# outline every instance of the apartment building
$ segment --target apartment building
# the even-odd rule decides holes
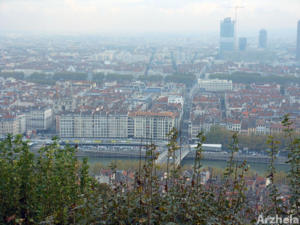
[[[27,112],[25,116],[26,120],[26,130],[46,130],[50,128],[52,126],[53,122],[53,112],[51,108],[34,108],[36,109],[32,109],[28,112]]]
[[[78,116],[75,116],[73,119],[73,124],[74,130],[73,128],[74,137],[83,137],[81,138],[88,137],[93,137],[93,116],[91,115],[82,114]]]
[[[234,132],[240,132],[241,130],[241,121],[235,120],[229,120],[229,118],[226,125],[226,129]]]
[[[98,114],[84,113],[86,114],[80,113],[82,114],[65,114],[58,117],[59,131],[60,137],[64,138],[68,137],[85,138],[128,138],[128,115],[114,115]]]
[[[179,128],[179,121],[180,117],[177,117],[175,113],[171,112],[162,112],[158,113],[148,112],[132,112],[132,113],[121,115],[99,113],[91,114],[93,113],[81,114],[64,114],[58,117],[58,124],[60,137],[65,138],[69,137],[73,138],[141,138],[150,139],[165,140],[169,137],[167,135],[173,127]]]
[[[0,117],[0,136],[4,137],[5,136],[8,134],[12,134],[14,135],[21,134],[25,132],[25,117],[24,115],[20,115],[18,116],[8,116]]]
[[[170,112],[162,112],[158,113],[150,112],[134,112],[129,114],[129,117],[131,117],[133,121],[133,137],[136,138],[155,139],[164,140],[168,139],[168,134],[173,127],[178,128],[178,124],[177,119],[174,113]]]
[[[198,79],[198,84],[200,89],[203,89],[207,91],[217,92],[228,91],[232,91],[233,88],[232,81],[215,79],[208,80]]]
[[[197,136],[200,132],[208,133],[211,129],[211,127],[214,125],[211,123],[197,123],[194,121],[189,124],[189,136],[192,140],[196,140],[198,139]]]
[[[4,137],[5,136],[8,134],[11,134],[16,135],[18,132],[18,121],[14,118],[1,118],[0,121],[0,136]]]
[[[170,95],[172,96],[168,96],[168,104],[179,104],[183,105],[184,104],[184,100],[182,96],[178,96]]]

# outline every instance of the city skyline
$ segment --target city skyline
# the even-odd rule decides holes
[[[263,29],[262,28],[259,32],[259,38],[258,42],[259,48],[265,48],[263,49],[267,48],[267,43],[268,35],[267,30]]]
[[[220,50],[219,48],[220,56],[221,56],[226,52],[231,52],[235,50],[235,43],[237,35],[236,28],[236,21],[234,21],[230,18],[225,18],[225,19],[221,21],[220,26]]]
[[[217,32],[219,21],[226,17],[230,17],[234,18],[234,7],[238,5],[244,7],[239,10],[238,14],[239,24],[238,22],[239,32],[242,36],[248,32],[256,32],[263,27],[271,32],[276,32],[280,30],[290,31],[292,36],[296,32],[294,26],[295,22],[299,20],[300,3],[296,0],[290,0],[287,5],[281,0],[269,1],[248,0],[242,1],[224,1],[216,0],[210,1],[206,0],[196,1],[192,0],[186,1],[165,1],[162,3],[155,0],[118,0],[111,2],[104,0],[98,1],[90,0],[86,1],[80,0],[66,0],[62,1],[54,0],[44,0],[40,1],[32,0],[27,1],[23,0],[5,0],[0,3],[0,25],[3,31],[30,32],[53,33],[61,33],[73,32],[77,33],[130,32],[134,33],[149,32]]]

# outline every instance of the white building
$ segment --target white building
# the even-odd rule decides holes
[[[197,136],[200,132],[208,133],[210,131],[213,124],[211,123],[193,123],[189,124],[189,135],[191,139],[196,140],[198,139]]]
[[[168,96],[168,104],[181,104],[183,107],[184,101],[184,100],[182,96],[178,96],[172,95],[170,96]]]
[[[18,115],[20,116],[6,117],[0,117],[0,136],[3,137],[7,135],[8,134],[14,134],[12,135],[23,134],[25,131],[25,116],[23,115]]]
[[[129,117],[132,118],[133,126],[133,136],[134,138],[157,139],[164,140],[168,139],[168,134],[173,127],[177,128],[178,129],[179,124],[178,119],[173,112],[163,112],[159,113],[149,112],[135,112],[129,114]]]
[[[26,114],[26,130],[46,130],[50,128],[52,126],[53,122],[53,112],[51,108],[36,108],[27,113]]]
[[[65,137],[88,138],[128,138],[128,115],[117,115],[95,114],[65,114],[58,117],[58,121],[59,131],[60,137],[65,138]]]
[[[1,137],[5,137],[7,134],[11,134],[16,135],[18,132],[18,123],[16,119],[14,118],[1,118],[0,121],[0,135]]]
[[[168,139],[168,134],[173,127],[179,129],[181,115],[177,116],[171,112],[162,112],[158,113],[148,112],[132,112],[132,113],[121,115],[112,114],[108,115],[104,113],[86,114],[65,114],[57,117],[57,129],[59,132],[61,138],[139,138],[165,140]]]
[[[227,122],[226,129],[234,132],[240,132],[241,130],[241,122],[239,121],[229,121],[231,122]]]
[[[198,79],[198,84],[200,89],[204,89],[207,91],[219,92],[224,91],[232,91],[233,85],[232,86],[232,81],[215,79],[208,80]]]

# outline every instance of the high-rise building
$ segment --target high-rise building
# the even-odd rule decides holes
[[[231,18],[225,18],[220,24],[220,53],[221,57],[224,53],[225,52],[229,52],[234,51],[235,47],[235,21],[231,20]]]
[[[300,62],[300,20],[298,21],[297,34],[297,43],[296,56],[297,60],[299,60]]]
[[[267,31],[265,29],[261,29],[259,32],[259,48],[267,48]]]
[[[247,39],[248,38],[243,37],[239,38],[239,50],[241,51],[245,51],[247,47]]]

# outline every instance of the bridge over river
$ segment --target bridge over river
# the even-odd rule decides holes
[[[175,159],[175,165],[178,166],[182,161],[185,158],[189,155],[194,155],[196,145],[187,145],[189,144],[182,146],[181,150],[177,150],[175,153],[175,157],[173,160],[172,156],[169,157],[169,161],[170,160],[174,162]],[[221,151],[222,145],[218,144],[203,144],[202,146],[204,151]],[[168,159],[168,153],[168,149],[165,149],[165,150],[161,152],[157,160],[156,161],[157,164],[166,164]]]

